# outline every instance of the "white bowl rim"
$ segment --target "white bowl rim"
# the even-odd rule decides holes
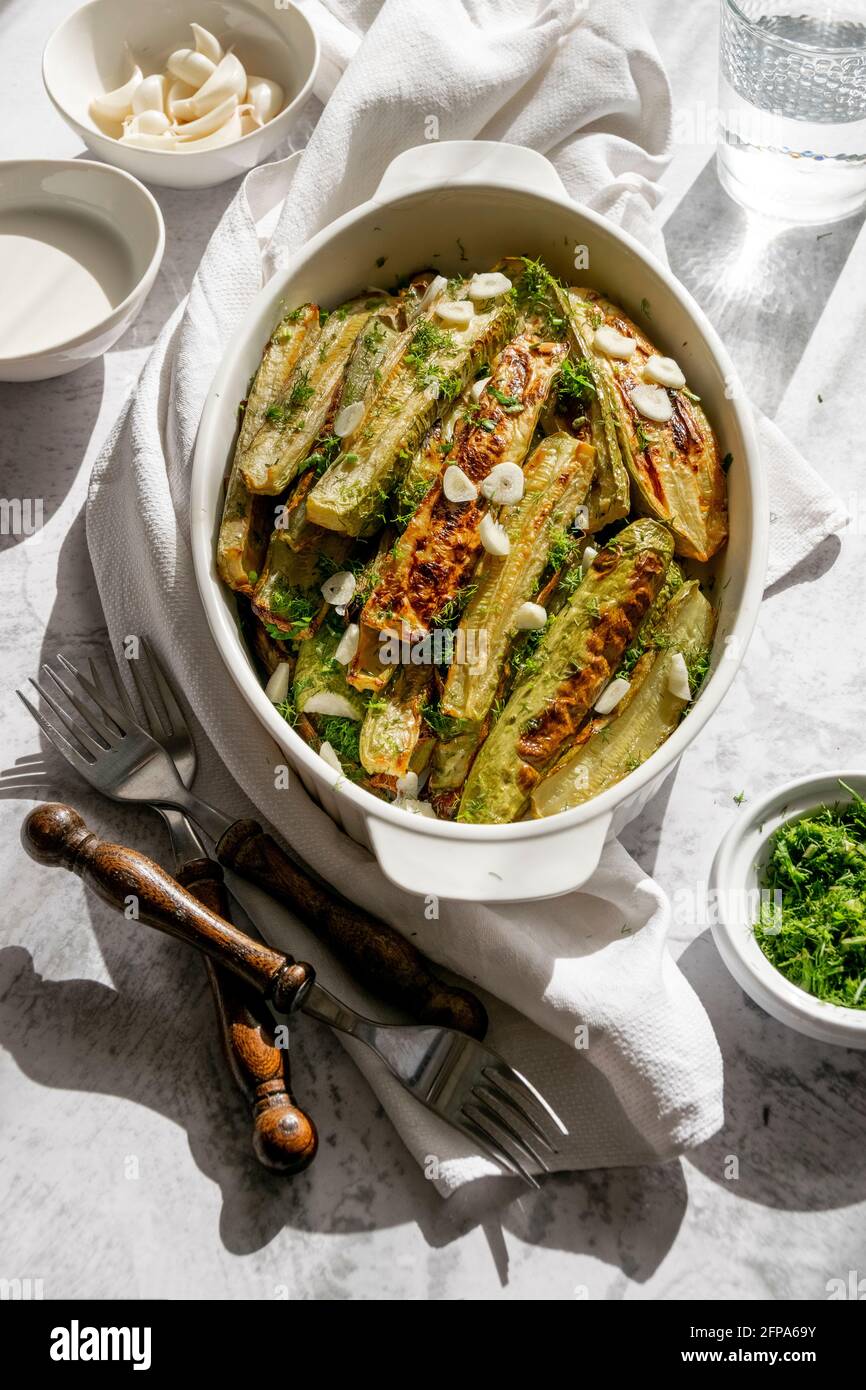
[[[116,166],[94,160],[74,159],[46,159],[20,159],[0,161],[0,172],[16,167],[47,171],[96,171],[109,177],[120,178],[134,187],[136,194],[143,198],[155,222],[156,242],[148,264],[128,294],[108,315],[77,335],[27,353],[9,356],[0,354],[0,367],[37,360],[43,357],[65,352],[89,342],[122,320],[140,294],[148,292],[159,269],[165,249],[165,224],[160,207],[153,195],[135,176]]]
[[[818,998],[786,978],[767,958],[753,939],[744,934],[744,927],[726,917],[713,917],[710,927],[720,955],[733,976],[751,998],[774,1017],[801,1032],[824,1041],[845,1044],[847,1038],[862,1039],[866,1046],[866,1010],[859,1011]],[[779,827],[834,801],[826,788],[844,782],[860,781],[866,793],[866,768],[829,770],[798,777],[774,788],[749,807],[746,815],[737,817],[720,842],[711,868],[709,888],[722,893],[746,888],[743,882],[732,883],[733,861],[745,837],[769,820],[774,823],[765,830],[758,829],[762,848]],[[780,815],[776,808],[781,804],[784,812],[788,800],[803,803],[802,809],[792,808],[790,815]],[[846,800],[844,789],[840,788],[839,803]],[[747,950],[747,943],[755,945],[757,953]]]
[[[497,825],[464,823],[416,817],[372,795],[341,774],[334,773],[330,789],[352,803],[362,813],[407,830],[407,819],[419,821],[412,828],[436,839],[483,843],[532,840],[604,818],[610,819],[618,804],[672,767],[718,707],[740,668],[740,660],[719,664],[691,711],[661,748],[621,782],[581,806],[549,817]],[[229,343],[208,392],[196,442],[190,492],[191,541],[198,586],[210,629],[225,664],[245,699],[278,746],[288,744],[297,760],[320,780],[329,767],[277,712],[254,677],[226,655],[237,641],[237,625],[231,621],[218,589],[219,581],[212,576],[214,518],[206,506],[213,452],[226,444],[222,439],[211,444],[202,428],[216,399],[223,393],[231,370],[233,345]],[[769,534],[768,494],[750,405],[732,396],[729,401],[750,459],[749,481],[753,494],[750,564],[733,630],[739,633],[744,651],[756,623],[765,581]],[[724,379],[735,378],[734,366],[718,335],[694,299],[665,265],[632,235],[572,198],[531,190],[534,200],[579,216],[649,265],[665,284],[667,291],[696,325]],[[338,218],[313,236],[261,290],[246,312],[238,333],[265,303],[275,302],[300,265],[336,235],[384,204],[375,196]],[[440,191],[455,191],[447,178],[426,183],[422,189],[386,201],[402,203]],[[476,184],[461,183],[456,192],[509,193],[502,184],[480,181]]]
[[[214,152],[221,153],[237,149],[247,142],[258,138],[262,130],[285,124],[284,118],[296,111],[309,95],[319,69],[321,52],[318,35],[306,16],[294,2],[289,9],[306,30],[313,46],[312,61],[303,85],[291,102],[263,126],[221,146],[215,151],[184,149],[166,151],[136,147],[136,153],[157,162],[168,158],[175,159],[179,156],[204,155]],[[107,141],[114,146],[120,142],[97,127],[92,131],[62,102],[51,88],[46,69],[49,49],[65,28],[85,10],[101,5],[105,0],[87,0],[86,4],[81,6],[65,18],[50,35],[43,50],[41,68],[43,83],[51,101],[67,122],[78,131],[87,131],[87,136]],[[277,36],[284,47],[289,47],[288,41],[280,28],[263,9],[247,0],[232,0],[235,5],[265,20]]]

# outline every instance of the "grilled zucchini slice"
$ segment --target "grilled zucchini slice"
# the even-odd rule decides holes
[[[675,593],[654,633],[656,647],[642,655],[635,669],[631,690],[611,717],[601,720],[588,739],[541,781],[532,794],[532,814],[538,818],[578,806],[616,784],[657,750],[676,728],[690,702],[671,692],[669,682],[676,653],[681,653],[691,671],[705,661],[712,640],[715,614],[696,581],[688,581]]]
[[[662,586],[674,550],[670,529],[656,521],[642,520],[625,527],[595,558],[585,577],[543,635],[534,667],[518,681],[501,715],[497,718],[471,769],[461,800],[459,819],[475,822],[502,823],[520,818],[536,785],[570,744],[643,621]]]
[[[252,599],[253,608],[258,618],[287,639],[303,642],[316,630],[328,611],[328,606],[321,593],[321,585],[328,576],[344,566],[350,548],[345,539],[328,535],[321,549],[294,550],[281,530],[275,530],[272,534],[264,570],[256,586]]]
[[[360,743],[360,762],[368,773],[398,778],[404,776],[409,770],[422,731],[422,709],[433,678],[431,667],[406,666],[401,669],[384,694],[369,702],[361,730]]]
[[[375,406],[363,428],[353,438],[351,448],[338,459],[312,489],[307,502],[307,517],[325,528],[358,536],[375,528],[384,503],[397,484],[405,464],[449,399],[459,394],[478,368],[506,342],[514,321],[514,307],[507,295],[487,311],[476,314],[466,329],[447,331],[424,317],[411,334],[404,353],[375,402]]]
[[[241,465],[244,482],[251,492],[270,495],[282,493],[300,471],[332,409],[356,340],[370,317],[369,296],[345,304],[328,316],[315,343],[302,356],[286,391],[266,410],[263,422],[243,455]]]
[[[300,644],[293,682],[293,702],[297,713],[308,716],[325,716],[361,720],[365,712],[365,703],[362,697],[346,683],[344,667],[334,658],[342,634],[339,628],[329,620],[307,641]]]
[[[702,561],[709,559],[724,543],[728,534],[726,481],[713,432],[698,401],[684,390],[668,389],[674,415],[664,425],[644,419],[634,407],[630,393],[644,383],[641,373],[644,363],[657,350],[619,307],[593,290],[570,290],[567,301],[582,329],[599,379],[608,383],[613,399],[622,456],[631,479],[636,510],[670,524],[675,535],[676,554]],[[634,355],[627,361],[614,360],[592,349],[592,335],[602,323],[637,341]]]
[[[483,550],[478,530],[488,505],[480,494],[471,502],[453,503],[446,498],[441,475],[432,485],[384,565],[381,577],[363,609],[364,625],[378,630],[393,629],[405,632],[410,642],[424,637],[442,608],[454,601],[469,578]],[[529,447],[540,411],[565,352],[564,344],[541,342],[521,335],[500,352],[476,413],[458,423],[446,464],[459,466],[474,484],[480,484],[495,465],[506,462],[521,464]]]
[[[484,556],[476,574],[477,584],[458,625],[464,635],[473,634],[472,648],[484,656],[477,663],[456,662],[450,666],[440,706],[448,716],[475,721],[483,720],[492,705],[515,629],[515,617],[521,605],[535,597],[547,563],[554,534],[570,527],[589,490],[595,467],[595,448],[566,433],[549,435],[534,451],[525,468],[525,493],[520,503],[508,509],[504,523],[512,548],[506,557]]]
[[[242,461],[252,441],[264,421],[266,412],[283,394],[296,369],[302,352],[308,350],[319,334],[319,312],[315,305],[306,304],[282,318],[267,343],[246,403],[228,482],[217,548],[218,570],[225,583],[237,591],[251,594],[261,569],[273,518],[272,502],[250,493],[242,474]]]

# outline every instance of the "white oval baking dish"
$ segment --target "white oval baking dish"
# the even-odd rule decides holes
[[[415,893],[473,901],[515,901],[555,896],[582,886],[597,866],[605,841],[636,816],[720,703],[739,667],[755,622],[764,583],[768,534],[768,504],[749,404],[732,388],[733,365],[703,313],[669,271],[630,237],[570,198],[546,158],[523,147],[484,142],[452,142],[409,149],[392,162],[372,198],[316,235],[258,295],[224,357],[205,406],[197,440],[191,484],[191,537],[198,584],[211,630],[228,669],[253,711],[285,752],[309,792],[353,838],[372,849],[388,879]],[[222,483],[234,444],[238,407],[282,302],[319,301],[329,308],[361,287],[432,265],[447,274],[488,267],[504,254],[540,255],[557,275],[601,287],[636,316],[643,299],[651,306],[653,335],[661,351],[675,355],[705,405],[724,453],[730,451],[735,462],[729,474],[731,540],[716,565],[721,608],[711,672],[693,710],[661,749],[614,788],[581,807],[546,819],[501,826],[457,824],[407,814],[340,777],[289,727],[266,698],[238,631],[233,596],[221,585],[214,566]],[[576,247],[588,247],[589,271],[574,270]]]

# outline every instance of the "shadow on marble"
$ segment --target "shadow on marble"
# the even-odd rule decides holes
[[[730,198],[719,184],[712,157],[664,225],[664,237],[672,270],[700,304],[719,333],[756,404],[772,417],[824,309],[866,218],[865,213],[834,224],[795,227],[748,212]]]
[[[810,1211],[848,1207],[866,1197],[866,1053],[816,1042],[775,1021],[749,1000],[724,967],[707,929],[679,957],[677,962],[707,1008],[725,1061],[725,1126],[688,1158],[707,1177],[729,1188],[732,1194],[766,1207]]]
[[[815,549],[790,571],[767,588],[764,593],[764,600],[774,597],[799,584],[806,583],[813,583],[822,578],[835,564],[841,552],[842,542],[838,535],[833,534],[825,538]]]
[[[30,539],[34,564],[38,562],[39,528],[49,524],[70,490],[86,454],[102,402],[105,370],[102,358],[69,375],[32,383],[0,383],[0,413],[4,421],[0,460],[0,489],[4,498],[17,500],[21,505],[23,525],[11,524],[0,536],[0,553]]]

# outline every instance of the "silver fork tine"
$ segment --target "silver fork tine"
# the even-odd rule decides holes
[[[56,712],[64,716],[66,721],[77,735],[80,733],[82,740],[86,745],[88,740],[95,753],[103,753],[116,744],[123,735],[112,732],[108,725],[97,716],[93,710],[87,708],[49,665],[43,662],[42,669],[58,688],[72,707],[86,723],[84,727],[79,726],[61,706],[55,704],[47,691],[31,679],[31,681]],[[97,735],[101,743],[91,738],[93,734]]]
[[[60,755],[82,771],[85,777],[94,764],[85,758],[79,750],[73,747],[63,735],[58,732],[35,705],[31,702],[20,688],[16,692],[23,703]]]
[[[479,1102],[488,1106],[506,1127],[511,1130],[542,1168],[547,1168],[547,1162],[536,1150],[520,1126],[529,1131],[532,1140],[542,1145],[551,1153],[557,1152],[538,1126],[518,1108],[504,1092],[487,1084],[481,1083],[473,1087],[473,1094]]]
[[[56,699],[52,694],[35,679],[31,677],[30,682],[41,698],[57,716],[66,732],[76,740],[84,752],[92,754],[95,759],[108,752],[111,745],[107,741],[103,742],[96,740],[86,728],[82,727]]]
[[[537,1141],[541,1143],[552,1153],[558,1152],[556,1145],[552,1142],[531,1113],[521,1108],[510,1093],[506,1092],[505,1088],[489,1077],[489,1068],[484,1082],[475,1087],[476,1091],[485,1093],[507,1111],[511,1119],[523,1124]]]
[[[540,1185],[534,1175],[528,1171],[520,1160],[514,1153],[508,1135],[492,1122],[487,1117],[483,1121],[476,1114],[472,1114],[465,1105],[461,1113],[465,1123],[471,1126],[477,1138],[482,1138],[488,1149],[493,1148],[505,1156],[509,1164],[530,1186],[538,1188]]]
[[[487,1088],[475,1087],[472,1093],[472,1105],[477,1106],[491,1123],[504,1129],[510,1137],[512,1145],[516,1147],[528,1160],[533,1161],[544,1171],[549,1171],[549,1165],[541,1156],[526,1137],[519,1132],[515,1125],[480,1093]]]
[[[523,1172],[511,1157],[501,1149],[488,1133],[479,1127],[477,1123],[468,1116],[464,1110],[452,1118],[451,1123],[475,1142],[479,1148],[503,1168],[509,1175],[522,1178],[532,1186],[538,1186],[532,1176]]]
[[[93,658],[89,658],[87,662],[90,678],[95,688],[104,693],[114,694],[128,717],[134,721],[136,713],[119,675],[112,653],[109,651],[104,659],[111,687],[110,691],[106,692],[106,683],[102,677],[101,668],[98,668]]]
[[[78,681],[84,691],[103,713],[109,717],[125,734],[129,733],[131,728],[131,722],[112,701],[99,690],[62,655],[58,653],[57,662]]]
[[[169,735],[171,729],[164,727],[164,722],[151,696],[146,687],[145,681],[139,677],[137,670],[137,662],[129,661],[130,672],[140,704],[143,709],[145,717],[145,722],[149,727],[150,731],[157,740],[162,741]]]
[[[164,674],[156,656],[146,638],[141,638],[141,647],[145,654],[146,663],[160,694],[167,715],[175,733],[180,733],[186,730],[187,722],[183,712],[174,694],[170,684]]]
[[[496,1066],[485,1066],[484,1075],[491,1081],[491,1076],[501,1083],[508,1083],[518,1094],[519,1102],[522,1106],[527,1099],[534,1101],[545,1117],[551,1120],[562,1135],[567,1136],[568,1130],[548,1103],[527,1078],[500,1060]]]

